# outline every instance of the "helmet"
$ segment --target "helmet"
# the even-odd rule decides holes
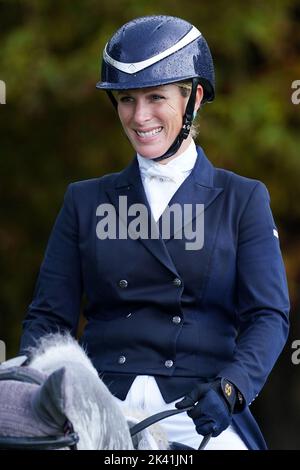
[[[152,159],[156,161],[161,161],[175,154],[184,140],[188,137],[193,119],[197,87],[199,83],[203,88],[203,96],[202,103],[213,101],[215,93],[213,60],[207,43],[200,31],[187,21],[176,17],[160,15],[141,17],[127,23],[119,29],[105,46],[102,63],[101,79],[95,87],[105,90],[116,108],[117,104],[111,90],[123,90],[153,87],[189,80],[192,82],[192,89],[183,119],[183,124],[180,132],[171,146],[164,155]]]
[[[132,20],[120,28],[105,46],[103,55],[101,79],[97,84],[97,88],[107,90],[133,89],[157,86],[190,79],[197,78],[204,90],[203,102],[214,100],[214,67],[210,51],[206,41],[198,29],[185,20],[169,16],[147,16]]]

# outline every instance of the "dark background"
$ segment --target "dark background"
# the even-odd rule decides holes
[[[123,135],[114,111],[105,94],[95,89],[95,83],[98,79],[100,59],[105,42],[117,28],[134,17],[150,14],[167,14],[181,17],[195,24],[205,36],[213,53],[216,68],[217,90],[215,102],[204,107],[200,114],[200,134],[198,140],[213,163],[248,177],[262,180],[269,188],[274,216],[278,226],[282,250],[286,266],[292,303],[290,336],[285,349],[262,392],[252,406],[270,447],[274,449],[300,449],[300,366],[292,363],[292,342],[300,338],[300,300],[299,291],[300,269],[300,131],[300,106],[292,103],[292,82],[300,79],[300,2],[295,0],[202,1],[174,0],[59,0],[0,0],[0,80],[5,80],[7,89],[6,105],[0,106],[0,338],[6,342],[8,358],[17,353],[21,329],[21,322],[31,299],[35,282],[51,228],[61,204],[67,184],[77,180],[96,177],[123,168],[133,156],[132,150]]]

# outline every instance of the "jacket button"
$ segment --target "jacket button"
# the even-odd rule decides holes
[[[126,361],[126,357],[124,356],[120,356],[118,359],[118,363],[120,364],[124,364]]]
[[[180,324],[181,322],[181,317],[179,316],[175,316],[172,318],[172,322],[176,324]]]
[[[118,282],[120,283],[118,283],[120,288],[127,288],[128,284],[128,281],[124,279],[123,279]]]
[[[173,361],[171,360],[166,360],[165,363],[165,367],[170,368],[173,366]]]
[[[175,278],[173,281],[173,285],[177,287],[180,287],[182,283],[182,282],[179,278]]]

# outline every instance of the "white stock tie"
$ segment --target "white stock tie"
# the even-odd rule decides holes
[[[143,180],[144,187],[149,204],[155,221],[157,221],[168,204],[174,194],[185,178],[184,173],[178,169],[173,167],[156,163],[146,168],[141,165],[140,170]]]
[[[197,151],[193,140],[186,151],[166,164],[158,163],[144,158],[138,154],[138,160],[140,172],[142,179],[145,192],[155,221],[157,221],[178,189],[191,172],[197,159]]]
[[[168,167],[168,165],[156,164],[147,168],[141,168],[141,173],[143,177],[151,180],[154,179],[159,181],[163,183],[168,182],[172,182],[180,184],[184,179],[183,173],[175,168],[173,167]]]

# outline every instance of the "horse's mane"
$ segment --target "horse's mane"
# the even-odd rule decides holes
[[[98,374],[92,363],[84,350],[72,336],[68,333],[51,333],[40,338],[36,345],[36,346],[28,348],[28,351],[30,359],[29,365],[33,368],[48,374],[59,368],[63,365],[71,365],[74,367],[76,363],[80,364],[85,367],[93,374],[98,377]]]

